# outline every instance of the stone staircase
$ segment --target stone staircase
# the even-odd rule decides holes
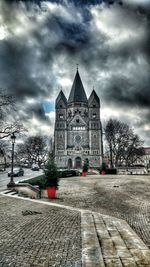
[[[13,190],[7,190],[3,191],[3,194],[11,196],[15,196],[29,198],[28,194],[24,192],[18,192],[12,189]]]
[[[13,187],[11,187],[4,191],[3,190],[3,194],[9,195],[11,196],[15,195],[19,197],[19,196],[21,197],[37,199],[40,196],[39,189],[27,183],[18,183]]]
[[[82,211],[81,221],[82,239],[82,267],[139,267],[150,266],[150,251],[148,248],[124,220],[121,220],[114,217],[108,216],[103,215],[98,213],[86,211]]]
[[[8,195],[17,195],[18,193],[14,190],[6,190],[2,192],[5,194]]]

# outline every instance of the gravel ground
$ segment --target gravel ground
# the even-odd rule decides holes
[[[104,176],[92,176],[84,177],[69,178],[61,179],[59,189],[57,195],[57,199],[52,201],[54,202],[66,205],[80,208],[87,209],[126,220],[129,224],[145,243],[150,248],[150,176],[119,175],[115,176],[108,175]]]

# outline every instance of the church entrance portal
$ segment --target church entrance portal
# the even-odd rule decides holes
[[[77,157],[75,160],[75,168],[82,168],[82,161],[80,157]]]
[[[68,169],[71,169],[72,167],[72,159],[68,159]]]

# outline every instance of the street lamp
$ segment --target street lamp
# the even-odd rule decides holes
[[[13,187],[15,184],[13,179],[14,173],[13,172],[14,158],[14,146],[16,137],[14,133],[13,132],[11,136],[12,146],[12,152],[11,167],[10,181],[9,184],[7,186],[9,187]]]

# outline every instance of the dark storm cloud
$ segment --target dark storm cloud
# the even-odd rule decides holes
[[[85,25],[71,20],[66,20],[65,17],[49,13],[43,23],[34,28],[31,34],[24,35],[18,38],[14,37],[0,42],[0,80],[1,88],[7,88],[8,92],[16,96],[17,101],[20,106],[25,102],[26,97],[37,98],[35,99],[50,97],[56,87],[56,79],[51,68],[55,56],[60,53],[65,53],[72,54],[88,46],[89,38]],[[19,11],[22,7],[18,5],[18,11],[16,5],[12,6],[10,13],[11,16],[8,16],[10,6],[3,3],[3,12],[2,14],[4,23],[12,23],[18,24],[20,18],[15,16]],[[38,118],[38,111],[35,104],[32,108],[32,112],[31,113],[27,103],[26,106],[26,118],[34,114]],[[34,23],[35,16],[29,16],[27,23]],[[42,113],[41,118],[45,119],[44,113]],[[20,115],[24,113],[21,111]],[[87,21],[87,15],[86,17],[86,23]]]
[[[48,2],[60,4],[66,4],[66,2],[68,3],[72,3],[79,6],[91,5],[95,5],[100,4],[103,2],[110,3],[108,4],[112,4],[116,2],[117,2],[121,4],[122,1],[116,0],[92,0],[92,3],[91,0],[67,0],[69,1],[63,0],[22,0],[22,2],[25,2],[28,6],[30,2],[31,3],[35,3],[39,5],[43,2]],[[18,3],[21,1],[19,0],[5,0],[7,3],[12,4],[13,2]]]
[[[40,122],[50,123],[50,121],[48,117],[44,115],[46,114],[45,113],[43,107],[41,103],[37,101],[33,101],[35,102],[28,103],[28,106],[26,102],[24,102],[24,108],[23,106],[20,112],[22,114],[18,114],[23,118],[23,121],[27,121],[33,117],[34,117]]]
[[[32,54],[30,50],[23,44],[10,41],[5,41],[0,43],[0,59],[1,57],[0,66],[0,78],[1,88],[5,87],[12,94],[16,96],[19,102],[24,96],[28,95],[32,97],[41,92],[42,89],[37,85],[36,81],[32,78],[30,74],[31,66],[30,62],[32,57]]]
[[[49,14],[46,19],[44,23],[34,30],[32,32],[32,36],[22,37],[17,39],[15,38],[12,40],[5,40],[0,43],[0,71],[0,79],[1,87],[6,87],[12,94],[16,95],[18,100],[22,99],[27,96],[36,97],[42,95],[51,94],[51,88],[55,88],[55,80],[52,73],[51,68],[54,58],[57,53],[62,53],[63,49],[67,53],[72,54],[88,46],[89,42],[89,37],[86,29],[86,25],[79,24],[71,21],[69,23],[64,17],[60,17],[56,14]],[[49,80],[48,82],[44,76],[42,81],[41,73],[45,64],[45,67],[47,63],[49,70]],[[47,84],[47,89],[45,85],[45,92],[42,85]],[[38,75],[36,72],[37,66],[39,71]],[[12,11],[16,12],[16,8]],[[31,37],[31,40],[27,39]],[[32,17],[31,20],[32,23]]]
[[[63,51],[61,50],[66,50],[66,53],[72,53],[72,54],[80,50],[81,52],[82,48],[88,47],[90,41],[89,37],[90,38],[89,34],[87,30],[88,25],[86,24],[81,24],[77,22],[71,21],[68,22],[65,18],[57,16],[57,14],[53,14],[55,15],[49,15],[41,29],[34,32],[33,35],[37,40],[39,43],[44,44],[42,51],[43,58],[40,59],[44,60],[49,59],[53,54],[54,53],[58,53]],[[43,35],[42,28],[47,29],[46,34]],[[56,35],[55,33],[57,33],[57,37]]]
[[[149,72],[147,69],[147,73],[144,73],[138,77],[138,73],[134,78],[136,79],[130,79],[124,76],[113,75],[109,81],[109,85],[105,90],[105,97],[106,101],[113,101],[111,102],[118,104],[116,105],[127,106],[132,107],[133,105],[138,106],[142,108],[148,108],[149,110],[150,102],[150,90],[149,85],[150,87],[150,81]]]
[[[150,101],[149,60],[149,10],[142,5],[142,9],[135,5],[131,5],[129,1],[119,1],[92,1],[92,6],[90,1],[46,1],[48,2],[61,2],[60,6],[56,4],[46,10],[42,5],[43,1],[38,1],[38,4],[41,3],[40,7],[30,3],[35,1],[26,1],[27,9],[19,1],[7,1],[7,5],[3,3],[3,8],[1,13],[4,23],[8,24],[12,37],[0,42],[0,86],[8,89],[11,93],[16,95],[20,109],[20,114],[26,120],[32,116],[36,116],[38,120],[46,120],[41,106],[40,101],[50,97],[54,98],[58,92],[59,79],[64,76],[73,79],[73,74],[71,70],[78,63],[83,67],[85,74],[86,81],[85,88],[89,90],[95,85],[98,94],[105,102],[108,106],[112,104],[117,108],[138,106],[142,113],[143,108],[147,110],[146,121],[148,123],[150,113],[149,108]],[[21,23],[22,34],[18,36],[14,28]],[[25,100],[30,98],[35,99],[35,103],[31,105]],[[20,21],[22,17],[28,17],[24,22]],[[100,5],[101,2],[106,3],[106,5]],[[38,19],[39,13],[42,19]],[[9,9],[11,3],[11,12]],[[20,107],[24,104],[24,108]]]

